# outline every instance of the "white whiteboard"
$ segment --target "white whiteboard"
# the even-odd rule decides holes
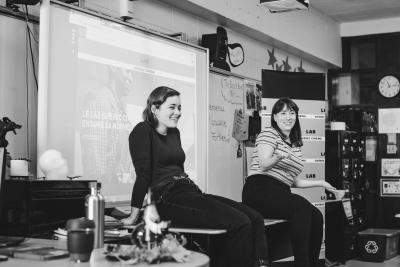
[[[245,149],[242,143],[239,145],[242,152],[242,157],[237,157],[239,142],[232,137],[232,133],[234,113],[235,109],[244,109],[244,84],[245,78],[236,76],[220,74],[215,72],[210,72],[209,79],[209,111],[208,156],[208,178],[207,183],[208,193],[214,194],[226,197],[241,202],[241,198],[244,180]]]
[[[48,9],[49,17],[47,50],[48,60],[40,52],[40,74],[49,74],[40,80],[39,99],[38,136],[38,148],[39,154],[50,147],[60,151],[67,160],[69,167],[68,176],[83,176],[79,179],[99,180],[102,184],[102,192],[106,199],[106,205],[111,206],[128,204],[136,177],[129,151],[128,137],[130,132],[137,123],[141,121],[147,98],[152,90],[159,86],[168,86],[180,92],[183,113],[178,126],[181,132],[182,145],[186,155],[185,170],[204,191],[206,179],[206,163],[204,159],[206,154],[206,110],[208,78],[208,55],[206,49],[195,46],[139,29],[130,24],[124,23],[84,10],[58,2],[52,1],[47,10],[44,3],[41,7],[41,18],[45,18],[45,13]],[[45,31],[40,28],[41,40],[45,40]],[[44,88],[44,81],[48,81],[48,88]],[[45,63],[48,63],[48,72],[45,71]],[[47,44],[41,41],[40,48]]]

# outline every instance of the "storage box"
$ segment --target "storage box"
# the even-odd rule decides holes
[[[397,255],[398,251],[398,247],[400,230],[388,229],[378,229],[375,228],[362,231],[358,233],[358,242],[360,254],[361,258],[366,261],[377,262],[381,262],[385,260],[389,259]]]

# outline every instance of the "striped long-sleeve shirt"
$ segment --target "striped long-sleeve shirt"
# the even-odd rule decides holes
[[[295,177],[299,175],[302,172],[304,163],[301,147],[296,147],[284,141],[278,132],[273,128],[269,127],[262,130],[257,137],[254,151],[251,160],[251,164],[249,172],[249,176],[256,174],[262,174],[270,176],[290,186],[292,186]],[[260,161],[258,153],[259,147],[262,144],[271,145],[274,148],[274,152],[279,151],[290,154],[290,157],[282,159],[271,168],[263,172],[260,167]]]

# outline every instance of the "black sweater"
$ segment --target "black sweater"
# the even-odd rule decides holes
[[[169,128],[166,135],[160,135],[148,122],[139,122],[134,128],[130,134],[129,139],[129,144],[130,152],[136,175],[136,180],[132,191],[131,206],[141,208],[145,196],[149,187],[153,187],[166,178],[184,173],[184,167],[185,155],[181,145],[179,129],[175,128]]]

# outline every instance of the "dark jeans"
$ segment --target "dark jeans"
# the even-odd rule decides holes
[[[295,265],[299,267],[305,266],[310,267],[317,266],[322,241],[323,231],[323,217],[320,211],[308,201],[299,195],[290,193],[290,187],[285,184],[265,175],[254,175],[247,178],[243,191],[242,197],[244,203],[260,212],[264,218],[277,218],[288,219],[290,223],[290,233],[293,251],[295,259]]]
[[[162,220],[171,220],[173,226],[179,227],[227,229],[226,245],[228,260],[229,267],[254,267],[254,259],[261,259],[268,260],[267,244],[265,237],[265,231],[262,216],[256,211],[245,205],[223,197],[203,193],[192,183],[179,183],[169,188],[168,192],[163,192],[162,196],[157,205],[157,208]]]

